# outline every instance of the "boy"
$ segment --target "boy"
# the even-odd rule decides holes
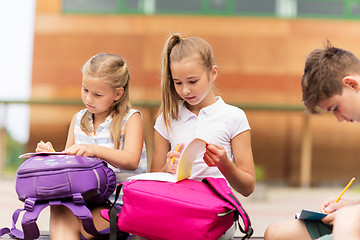
[[[308,111],[314,114],[319,112],[318,108],[333,113],[339,122],[345,121],[352,122],[356,121],[360,122],[360,61],[355,55],[348,51],[333,47],[329,41],[324,49],[317,49],[311,52],[306,61],[302,81],[303,101]],[[297,239],[305,240],[316,239],[327,240],[332,239],[336,240],[343,239],[349,240],[354,239],[360,239],[360,201],[341,200],[335,204],[334,199],[321,203],[321,212],[325,212],[330,213],[320,221],[303,221],[294,219],[289,221],[271,224],[266,230],[264,240]]]

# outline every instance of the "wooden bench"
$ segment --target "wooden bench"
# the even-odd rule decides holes
[[[42,235],[37,239],[40,240],[50,240],[50,238],[48,234],[44,234]],[[252,237],[249,239],[254,240],[262,240],[265,238],[261,237]],[[2,236],[4,237],[0,237],[0,239],[12,239],[8,236]],[[233,240],[239,240],[242,238],[240,237],[234,237]]]

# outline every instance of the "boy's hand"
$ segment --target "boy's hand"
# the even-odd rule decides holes
[[[36,150],[35,148],[35,152],[55,152],[55,151],[51,143],[49,142],[43,143],[45,142],[41,141],[37,144]]]
[[[334,198],[332,198],[326,201],[321,204],[321,208],[320,208],[322,213],[332,213],[345,206],[352,205],[357,203],[358,202],[349,200],[343,199],[339,199],[341,200],[336,203]]]
[[[320,221],[324,222],[326,224],[330,225],[334,225],[333,224],[335,220],[335,218],[337,214],[337,212],[334,212],[329,214]]]

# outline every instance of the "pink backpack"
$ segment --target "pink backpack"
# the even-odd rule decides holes
[[[239,224],[240,229],[245,235],[243,239],[250,238],[253,232],[249,218],[239,201],[228,186],[225,179],[221,178],[209,178],[204,178],[203,182],[187,179],[177,183],[148,180],[133,180],[119,184],[116,193],[118,197],[121,188],[123,191],[123,205],[119,214],[117,207],[110,210],[104,210],[100,213],[104,218],[110,221],[110,228],[111,230],[110,239],[116,239],[114,236],[114,230],[122,231],[149,239],[158,240],[181,240],[185,239],[190,240],[215,240],[220,238],[240,217],[243,223],[243,227]]]
[[[49,155],[45,156],[35,156],[28,159],[17,169],[16,189],[19,199],[24,202],[24,208],[16,210],[13,215],[13,220],[12,229],[4,228],[0,229],[0,236],[8,233],[12,237],[29,240],[38,238],[40,234],[36,221],[41,211],[47,206],[62,205],[70,209],[82,222],[85,230],[89,233],[95,236],[108,233],[108,231],[98,232],[95,228],[90,210],[86,207],[86,202],[99,203],[105,203],[116,188],[116,177],[114,172],[100,159],[71,155]],[[21,211],[25,211],[22,218],[22,231],[15,226]]]

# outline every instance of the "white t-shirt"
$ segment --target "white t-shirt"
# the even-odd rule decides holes
[[[157,132],[167,140],[168,140],[171,145],[171,149],[175,149],[177,144],[185,143],[186,145],[196,138],[200,138],[209,143],[223,146],[227,153],[229,159],[233,160],[233,156],[231,146],[231,139],[243,132],[250,129],[250,127],[244,111],[237,107],[225,103],[221,97],[217,97],[217,101],[213,104],[202,109],[197,116],[187,109],[184,102],[179,106],[179,116],[177,120],[171,118],[171,130],[168,132],[164,123],[162,114],[158,116],[154,127]],[[194,162],[191,178],[200,181],[206,177],[224,177],[217,167],[208,167],[203,158],[203,153],[199,154]]]

